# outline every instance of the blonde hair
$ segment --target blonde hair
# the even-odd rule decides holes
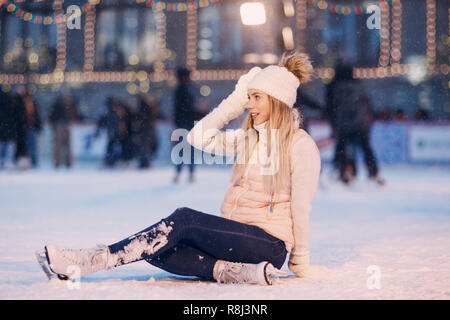
[[[269,154],[275,153],[279,165],[277,170],[272,174],[268,175],[263,175],[264,189],[267,192],[272,193],[280,190],[288,186],[290,181],[290,169],[291,165],[290,152],[292,140],[295,130],[303,126],[303,115],[295,108],[291,108],[279,100],[269,95],[270,116],[265,129],[267,133],[267,150],[263,150]],[[313,68],[308,56],[303,53],[295,52],[291,54],[284,53],[280,59],[279,66],[284,67],[294,74],[299,80],[302,85],[310,80]],[[252,135],[246,135],[244,139],[240,142],[244,144],[245,155],[245,162],[235,162],[231,182],[236,185],[242,179],[249,161],[251,153],[256,145],[254,139],[251,139]],[[242,129],[246,132],[253,130],[253,120],[248,113],[242,124]],[[272,136],[273,129],[275,129],[276,135]],[[278,139],[273,144],[272,138]],[[277,150],[272,150],[273,146]]]

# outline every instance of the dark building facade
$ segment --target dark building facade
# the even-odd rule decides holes
[[[252,66],[274,64],[286,49],[297,49],[310,54],[315,70],[315,78],[304,90],[319,103],[324,103],[325,85],[331,81],[337,61],[342,60],[354,65],[354,76],[363,79],[376,109],[401,109],[411,116],[418,107],[426,109],[434,119],[448,119],[450,115],[448,74],[449,70],[449,2],[432,0],[392,0],[382,2],[372,14],[366,12],[369,2],[353,1],[298,0],[258,1],[265,7],[265,23],[258,25],[243,25],[240,6],[246,1],[228,0],[163,1],[135,0],[83,0],[2,1],[0,20],[0,84],[4,91],[15,90],[19,85],[31,86],[46,118],[47,108],[52,103],[63,86],[70,88],[84,117],[94,119],[103,111],[105,98],[109,96],[119,96],[132,102],[141,93],[153,96],[160,104],[162,113],[170,119],[172,112],[172,92],[176,83],[174,71],[178,65],[192,69],[192,78],[197,83],[200,108],[212,109],[232,90],[236,79]],[[72,5],[80,9],[79,16],[67,23],[61,15],[68,12]],[[368,21],[371,17],[379,22],[380,29],[370,29]],[[312,117],[321,117],[319,112],[304,110]]]

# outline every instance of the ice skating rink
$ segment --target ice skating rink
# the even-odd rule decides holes
[[[162,167],[144,171],[103,171],[93,168],[75,168],[69,171],[48,169],[24,172],[0,171],[0,299],[432,299],[450,299],[450,167],[400,166],[381,166],[381,174],[387,181],[387,187],[381,190],[364,180],[365,172],[361,170],[361,176],[352,188],[346,188],[332,181],[325,166],[320,187],[313,203],[310,241],[311,263],[328,266],[330,273],[328,277],[300,279],[292,276],[271,287],[247,285],[221,285],[173,275],[156,268],[144,261],[89,275],[76,284],[56,280],[48,281],[35,260],[34,251],[49,243],[73,248],[92,247],[99,243],[109,244],[143,229],[184,205],[207,213],[218,214],[231,173],[230,169],[198,167],[195,184],[187,184],[187,171],[183,172],[180,183],[174,186],[171,182],[174,172],[172,167]]]

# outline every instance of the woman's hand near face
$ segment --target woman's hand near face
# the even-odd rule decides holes
[[[248,101],[247,87],[249,82],[253,79],[253,77],[261,71],[261,67],[253,67],[249,72],[241,76],[238,81],[235,87],[235,91],[234,92],[239,96],[241,103],[241,105],[245,105]]]

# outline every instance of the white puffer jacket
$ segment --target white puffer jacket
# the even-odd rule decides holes
[[[315,142],[304,129],[297,129],[293,137],[291,153],[291,184],[281,192],[277,192],[272,196],[263,190],[259,163],[250,161],[246,168],[244,178],[236,185],[231,185],[227,190],[221,209],[222,216],[239,222],[258,226],[270,234],[284,241],[287,249],[290,253],[289,264],[290,270],[297,274],[309,266],[309,215],[312,208],[311,204],[317,188],[321,164],[319,151]],[[196,148],[220,155],[234,155],[233,143],[242,130],[235,130],[219,131],[230,121],[240,115],[245,109],[245,105],[248,100],[246,85],[253,75],[258,70],[254,68],[250,72],[239,79],[235,91],[220,103],[218,107],[213,110],[194,126],[187,136],[187,141]],[[261,134],[259,141],[250,159],[255,159],[258,148],[266,148],[266,141]],[[255,126],[256,131],[260,129],[263,125]],[[271,213],[270,209],[271,198],[273,209]]]

